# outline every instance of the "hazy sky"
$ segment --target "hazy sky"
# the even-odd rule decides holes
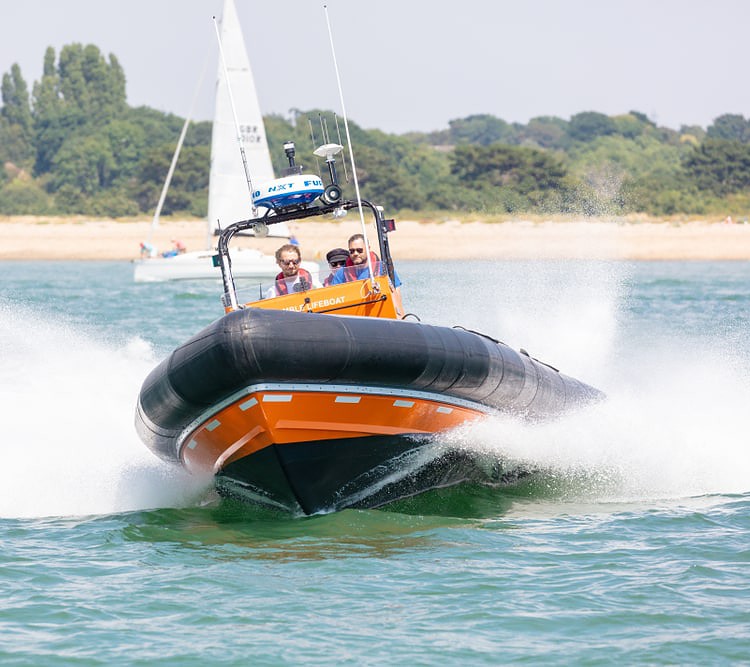
[[[349,118],[364,126],[392,132],[445,129],[449,120],[481,112],[524,123],[534,116],[554,115],[566,118],[583,110],[615,114],[639,109],[659,124],[678,129],[681,124],[707,126],[720,113],[750,114],[750,92],[747,73],[750,47],[750,0],[361,0],[327,0]],[[17,61],[29,86],[41,77],[44,49],[77,42],[97,45],[105,55],[115,54],[126,71],[128,102],[186,115],[206,62],[209,71],[199,94],[194,117],[211,119],[218,54],[211,15],[221,16],[222,0],[0,0],[0,72],[5,73]],[[236,0],[263,111],[285,114],[292,108],[340,109],[322,0]]]

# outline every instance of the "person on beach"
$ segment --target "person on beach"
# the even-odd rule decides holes
[[[288,243],[281,246],[275,253],[276,262],[282,271],[275,278],[275,284],[266,291],[266,298],[271,298],[278,296],[311,289],[321,287],[319,281],[306,270],[300,267],[301,257],[299,246]]]
[[[326,259],[329,265],[330,273],[323,282],[323,286],[329,286],[336,272],[341,268],[345,266],[349,257],[349,252],[343,248],[335,248],[326,253]]]

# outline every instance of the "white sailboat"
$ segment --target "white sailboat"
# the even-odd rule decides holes
[[[243,36],[233,0],[225,0],[220,27],[220,35],[226,69],[220,59],[218,68],[212,136],[208,207],[207,241],[205,250],[188,252],[168,257],[153,257],[134,261],[134,278],[136,282],[152,282],[191,279],[220,279],[220,270],[213,265],[213,236],[217,228],[254,217],[250,191],[242,160],[237,133],[239,128],[249,173],[254,184],[273,180],[274,174],[259,102]],[[233,271],[236,277],[263,280],[273,279],[280,270],[274,257],[251,248],[236,248],[231,255]],[[287,225],[281,223],[267,226],[268,236],[290,237]],[[161,200],[168,186],[172,170],[181,146],[179,142]],[[316,263],[306,262],[302,264],[307,270],[316,272],[320,269]],[[152,225],[157,227],[159,206]],[[236,124],[232,106],[233,101],[237,120]]]

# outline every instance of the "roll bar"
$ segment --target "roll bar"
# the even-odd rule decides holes
[[[235,235],[243,231],[250,230],[261,224],[265,226],[332,213],[338,209],[350,210],[359,207],[356,201],[346,200],[335,204],[302,207],[291,210],[268,211],[264,216],[235,222],[221,231],[217,244],[217,254],[214,258],[214,265],[218,265],[221,269],[224,292],[229,298],[229,305],[232,310],[237,309],[238,305],[234,280],[231,267],[231,258],[229,252],[229,243]],[[384,219],[379,209],[367,200],[361,200],[362,207],[369,208],[375,218],[381,260],[384,264],[390,280],[394,283],[394,269],[387,234],[394,229],[393,221]]]

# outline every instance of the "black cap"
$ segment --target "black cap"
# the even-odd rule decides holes
[[[345,260],[349,258],[349,254],[348,250],[341,248],[336,248],[329,251],[326,255],[326,259],[328,263],[335,261]]]

